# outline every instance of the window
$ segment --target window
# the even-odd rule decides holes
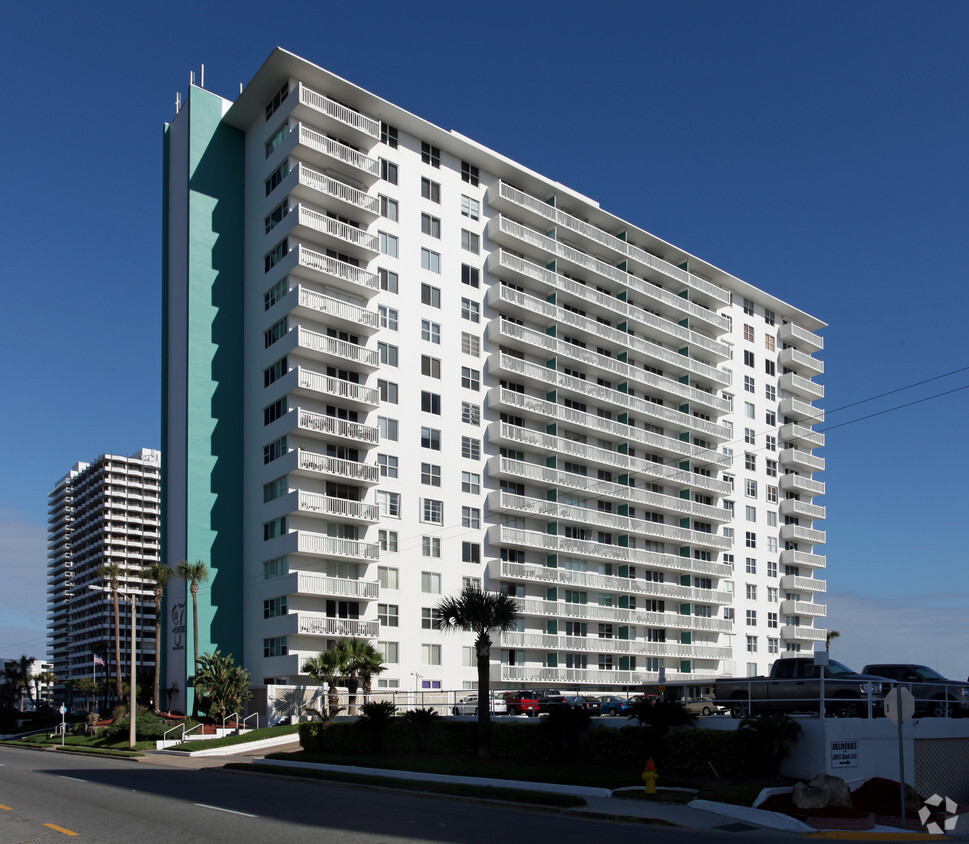
[[[778,577],[778,563],[775,561],[768,561],[767,566],[767,575],[774,578]]]
[[[427,607],[421,609],[421,623],[422,629],[429,629],[433,630],[438,629],[438,623],[441,617],[439,611],[435,608],[425,608]]]
[[[478,186],[479,182],[479,171],[477,167],[465,161],[461,161],[461,176],[463,181],[467,182],[473,186]]]
[[[267,272],[286,256],[288,252],[288,239],[283,237],[283,240],[276,244],[271,251],[264,256],[264,271]]]
[[[439,500],[429,499],[422,499],[422,508],[421,521],[426,523],[439,524],[443,524],[443,502]]]
[[[265,181],[265,195],[268,197],[272,192],[285,178],[288,174],[288,161],[284,161]]]
[[[283,101],[285,101],[288,95],[288,80],[282,86],[268,102],[265,107],[266,118],[267,122],[280,107]]]
[[[385,159],[381,158],[380,161],[380,178],[386,181],[390,184],[398,185],[398,165]]]
[[[461,234],[461,248],[475,254],[480,254],[480,236],[467,230],[462,229]]]
[[[381,142],[386,144],[392,148],[398,148],[398,132],[397,128],[385,122],[381,122]]]
[[[285,278],[275,284],[264,294],[264,308],[266,311],[283,298],[288,293],[288,280]]]
[[[777,515],[776,511],[767,511],[767,522],[768,526],[775,527],[777,526]],[[769,538],[768,543],[769,550],[770,549],[771,541]],[[774,549],[776,551],[776,539]]]
[[[399,218],[399,205],[398,201],[382,195],[379,196],[380,208],[380,215],[391,221],[397,222]]]
[[[378,489],[376,497],[380,516],[394,518],[400,518],[400,494],[395,492],[391,492]]]
[[[753,403],[749,402],[744,402],[745,410],[745,417],[751,419],[755,418],[755,407]]]
[[[749,609],[746,612],[746,626],[756,626],[757,620],[757,611]]]
[[[398,293],[398,274],[382,268],[378,268],[379,288],[394,294]]]
[[[383,566],[378,566],[377,572],[379,585],[383,589],[390,589],[397,590],[399,587],[399,570],[395,568]],[[386,533],[386,531],[381,531],[381,533]]]
[[[378,530],[378,541],[380,550],[390,553],[396,553],[398,550],[398,545],[399,539],[397,531],[382,529]],[[392,588],[398,588],[396,586]]]
[[[436,203],[440,204],[440,184],[422,176],[421,183],[421,197]]]
[[[480,475],[476,473],[466,472],[462,472],[462,492],[474,494],[480,494]]]
[[[768,383],[765,387],[765,396],[767,400],[772,402],[776,400],[776,388]]]
[[[461,298],[461,314],[462,318],[475,323],[480,323],[480,305],[467,298]]]
[[[422,539],[422,556],[426,557],[437,558],[441,558],[441,541],[439,537],[424,536]]]
[[[755,379],[750,376],[744,376],[744,390],[751,393],[755,393]]]
[[[398,605],[384,604],[378,604],[377,613],[378,622],[380,626],[395,627],[399,627],[399,609]]]
[[[754,304],[752,300],[745,298],[743,300],[743,314],[753,316],[754,314]]]
[[[756,455],[752,453],[745,453],[745,470],[756,471]]]
[[[751,428],[744,428],[744,440],[745,444],[755,444],[755,430]]]
[[[766,497],[768,502],[773,503],[777,503],[778,499],[778,488],[775,486],[766,486]]]
[[[398,441],[398,420],[385,417],[378,417],[378,429],[380,438],[390,441]]]
[[[267,464],[281,457],[287,453],[287,438],[284,436],[263,447],[264,449],[264,464]]]
[[[283,397],[264,409],[264,425],[268,425],[285,415],[288,409],[287,404],[287,398]]]
[[[421,264],[422,268],[434,273],[440,274],[441,270],[440,265],[440,254],[425,248],[421,248]]]
[[[441,236],[441,219],[426,213],[421,213],[421,230],[423,234],[439,239]]]
[[[398,246],[399,242],[397,237],[381,231],[379,233],[379,249],[381,253],[394,258],[398,257],[399,248]]]
[[[480,441],[474,438],[462,436],[461,449],[461,456],[465,458],[476,460],[480,460]]]
[[[378,379],[378,389],[380,400],[387,403],[398,404],[398,384],[381,379]]]
[[[468,217],[473,220],[478,220],[480,215],[480,202],[462,194],[461,201],[461,211],[462,215]]]
[[[425,283],[421,284],[421,300],[422,304],[437,308],[441,308],[440,299],[440,289]]]
[[[288,371],[287,358],[284,357],[277,361],[264,371],[264,386],[267,387],[285,375]]]
[[[775,337],[769,334],[765,334],[765,348],[770,351],[776,351],[776,344]]]
[[[378,306],[379,323],[380,327],[394,331],[398,331],[398,323],[399,315],[398,310],[382,305]]]
[[[441,666],[441,646],[434,644],[421,644],[421,657],[423,665],[437,666]]]
[[[481,548],[480,544],[471,542],[462,542],[462,562],[477,564],[481,563]]]
[[[466,264],[462,264],[462,272],[461,279],[462,283],[466,284],[474,288],[478,288],[480,283],[480,273],[479,269],[470,266]]]
[[[480,406],[467,402],[462,402],[462,410],[461,421],[465,423],[477,426],[480,424]]]
[[[746,649],[748,653],[757,653],[757,636],[748,635],[746,638]]]
[[[377,642],[376,648],[379,653],[384,664],[399,664],[399,643],[395,642]],[[378,680],[378,688],[397,688],[399,685],[399,680],[395,679],[384,679],[382,678]]]
[[[756,508],[752,506],[746,506],[745,511],[745,515],[746,521],[752,522],[756,522]]]
[[[767,587],[767,599],[768,603],[778,603],[779,599],[779,591],[777,587]]]
[[[480,373],[478,370],[466,367],[461,367],[461,386],[476,391],[480,390]]]
[[[776,376],[776,366],[774,361],[767,360],[765,363],[765,371],[767,375],[772,376]]]
[[[267,159],[277,147],[278,148],[289,133],[289,126],[285,122],[272,136],[265,144],[265,155]]]
[[[264,523],[264,541],[279,537],[287,532],[287,520],[285,516]]]
[[[744,362],[746,366],[755,367],[755,357],[754,352],[748,350],[744,350]]]
[[[264,657],[267,658],[277,656],[284,656],[288,654],[287,643],[286,637],[275,637],[264,639]]]
[[[421,592],[429,594],[441,594],[441,573],[425,572],[421,572]]]
[[[775,655],[779,653],[779,641],[777,638],[769,637],[767,639],[768,649],[768,653]]]
[[[287,494],[289,490],[287,476],[283,477],[263,485],[264,495],[264,503],[271,501],[283,495]]]
[[[281,576],[288,573],[288,558],[283,556],[264,561],[264,575],[265,579],[270,579]]]
[[[766,468],[766,472],[768,476],[773,477],[777,477],[778,472],[777,467],[778,465],[776,461],[769,459],[765,459]]]
[[[438,379],[441,377],[440,360],[426,355],[421,355],[421,373],[426,376]],[[430,339],[431,333],[431,326],[436,326],[438,330],[437,336],[439,342],[439,327],[432,323],[427,323],[428,329],[428,336],[424,338],[422,326],[422,339]]]
[[[746,559],[746,573],[751,574],[757,574],[757,568],[756,559],[748,557]]]
[[[436,450],[440,450],[440,430],[427,427],[421,427],[421,447]]]
[[[480,528],[480,508],[462,507],[462,526],[475,529]]]
[[[378,342],[378,350],[380,363],[385,366],[398,367],[398,347],[382,342]]]
[[[757,480],[747,479],[745,482],[745,489],[747,497],[757,498]]]
[[[745,534],[745,543],[747,548],[756,549],[756,533],[748,531]]]
[[[421,483],[428,485],[441,487],[441,467],[430,463],[422,462],[421,467]]]
[[[750,342],[754,342],[754,330],[753,326],[745,325],[743,331],[744,340]]]
[[[773,629],[778,629],[778,613],[774,612],[767,612],[767,624],[768,628]]]
[[[441,414],[441,396],[427,391],[421,391],[421,411],[431,413],[437,415]]]
[[[378,453],[377,458],[380,476],[392,478],[398,478],[398,458],[395,456]]]
[[[767,541],[768,545],[768,552],[772,553],[776,553],[778,550],[778,541],[776,537],[768,537]]]
[[[772,435],[766,435],[765,440],[766,449],[769,451],[777,451],[777,444],[776,437]]]
[[[776,320],[776,316],[774,311],[765,307],[764,310],[764,318],[766,323],[771,326],[775,325]]]
[[[265,232],[268,234],[288,213],[288,198],[281,202],[264,220],[265,226]]]
[[[765,411],[765,421],[768,426],[772,427],[776,427],[776,412],[771,410]]]
[[[440,149],[426,142],[422,142],[421,149],[422,162],[436,168],[440,168]]]
[[[746,584],[746,600],[757,600],[757,588],[755,584]]]

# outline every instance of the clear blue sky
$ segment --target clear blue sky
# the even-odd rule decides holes
[[[173,116],[175,96],[204,62],[206,88],[231,98],[278,44],[446,128],[453,128],[600,201],[603,207],[825,320],[828,426],[969,384],[969,371],[852,408],[838,407],[969,365],[964,328],[969,307],[964,256],[967,225],[967,107],[969,3],[494,2],[484,6],[429,0],[362,6],[349,3],[165,3],[13,4],[5,10],[0,60],[6,131],[0,134],[4,179],[0,232],[4,242],[4,449],[0,463],[0,656],[44,654],[46,493],[75,461],[160,445],[160,216],[162,123]],[[969,554],[965,537],[969,480],[965,442],[969,389],[830,431],[826,450],[829,626],[842,632],[832,652],[853,666],[892,659],[928,663],[959,679],[969,675]]]

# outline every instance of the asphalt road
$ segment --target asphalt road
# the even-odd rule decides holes
[[[0,747],[0,844],[61,841],[75,836],[79,841],[140,843],[167,842],[243,842],[357,844],[400,842],[466,842],[470,844],[533,844],[537,841],[573,842],[647,838],[653,844],[692,842],[698,832],[579,818],[554,811],[534,811],[454,799],[226,771],[216,766],[199,770],[138,762]],[[752,833],[704,832],[704,839],[748,841]],[[792,841],[797,837],[763,831],[753,834],[758,841]]]

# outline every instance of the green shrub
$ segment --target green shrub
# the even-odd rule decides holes
[[[174,725],[147,711],[143,712],[136,712],[135,727],[137,741],[150,741],[162,739],[166,731]],[[129,735],[129,720],[126,713],[123,717],[117,719],[103,731],[102,736],[108,742],[120,741]]]

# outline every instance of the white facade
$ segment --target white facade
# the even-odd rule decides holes
[[[610,688],[656,682],[662,668],[668,681],[707,684],[717,675],[764,671],[777,654],[823,641],[823,543],[819,446],[820,351],[819,320],[603,211],[596,203],[456,134],[442,130],[293,55],[277,49],[221,120],[245,135],[244,311],[243,436],[243,661],[256,681],[296,681],[306,660],[344,634],[378,641],[387,665],[377,684],[384,688],[471,688],[475,679],[470,636],[444,636],[434,628],[434,605],[473,581],[520,597],[521,625],[496,641],[493,680],[499,685]],[[173,485],[170,506],[178,509],[186,493]],[[169,325],[169,339],[184,335],[185,325]]]

